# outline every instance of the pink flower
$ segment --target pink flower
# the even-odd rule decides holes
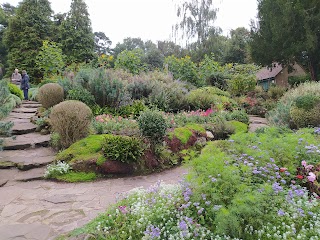
[[[312,182],[313,183],[316,179],[316,175],[314,173],[310,172],[309,175],[310,176],[307,176],[308,181]]]
[[[126,214],[128,212],[126,208],[126,206],[120,206],[118,207],[119,209],[122,214]]]
[[[306,161],[302,161],[301,163],[303,167],[306,167],[307,164]]]
[[[281,169],[280,167],[280,172],[284,172],[288,169],[283,167]]]

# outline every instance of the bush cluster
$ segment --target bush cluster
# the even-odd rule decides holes
[[[10,93],[15,95],[21,99],[21,101],[24,97],[23,98],[23,93],[17,85],[10,83],[8,85]]]
[[[54,132],[58,133],[60,137],[61,144],[63,148],[67,148],[72,144],[88,135],[91,122],[92,112],[90,108],[82,102],[73,100],[69,100],[60,103],[53,107],[50,115],[50,119]]]

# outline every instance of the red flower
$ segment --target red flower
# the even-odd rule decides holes
[[[299,179],[302,179],[305,178],[301,175],[300,175],[295,176]]]

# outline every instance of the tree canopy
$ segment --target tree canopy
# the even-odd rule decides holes
[[[17,67],[27,70],[31,76],[38,78],[42,75],[35,67],[35,60],[43,41],[49,39],[52,34],[52,23],[51,19],[52,11],[49,0],[23,0],[17,8],[14,15],[9,20],[8,26],[5,32],[4,41],[8,51],[8,59],[9,69],[12,70]]]
[[[94,35],[91,26],[91,22],[87,8],[87,6],[83,0],[72,0],[70,10],[67,15],[65,20],[61,23],[61,41],[63,53],[67,56],[67,63],[69,64],[73,62],[76,63],[86,62],[92,59],[94,54]]]
[[[308,66],[312,79],[315,79],[319,73],[320,63],[320,0],[314,0],[303,1],[299,0],[258,0],[258,20],[256,24],[253,24],[251,30],[252,34],[251,51],[253,60],[262,65],[270,65],[274,62],[278,62],[287,65],[294,62],[304,63]]]

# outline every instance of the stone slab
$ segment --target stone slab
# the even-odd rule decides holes
[[[8,118],[13,119],[13,118],[16,119],[29,119],[33,117],[34,115],[34,113],[21,113],[11,112],[8,117]]]
[[[52,234],[52,230],[49,226],[42,224],[35,223],[33,224],[20,224],[4,225],[0,226],[0,240],[48,240]]]
[[[38,126],[30,122],[24,122],[18,123],[14,122],[14,125],[11,130],[13,135],[20,135],[34,132],[36,129],[37,127]]]
[[[1,187],[5,186],[8,181],[8,179],[0,179],[0,187]]]
[[[21,106],[25,108],[36,108],[41,107],[41,104],[33,103],[35,104],[23,103]]]
[[[37,111],[37,109],[35,108],[31,108],[19,107],[21,108],[16,108],[12,110],[12,112],[17,113],[36,113]]]
[[[41,147],[39,148],[23,150],[6,150],[2,152],[1,151],[0,160],[0,169],[3,169],[15,167],[19,168],[21,170],[27,170],[47,165],[53,162],[54,160],[55,155],[55,151],[53,150],[54,149]]]
[[[50,135],[41,135],[38,133],[27,133],[29,134],[19,135],[14,138],[10,137],[8,138],[4,138],[4,145],[3,149],[6,150],[20,150],[38,146],[48,146],[50,139]]]
[[[39,180],[44,178],[44,174],[46,170],[46,168],[44,167],[40,168],[37,168],[26,171],[19,171],[18,174],[15,175],[14,180],[17,181],[21,181],[25,182],[26,181]]]

